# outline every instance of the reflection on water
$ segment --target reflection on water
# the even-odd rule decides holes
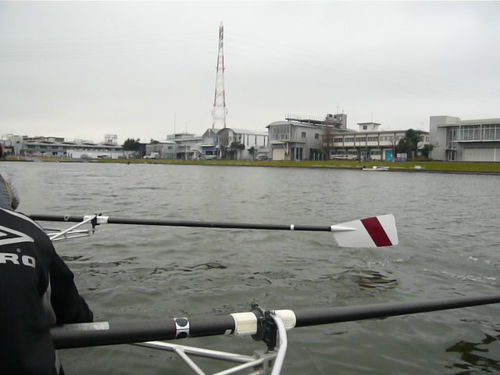
[[[489,350],[489,346],[498,342],[500,335],[494,336],[485,334],[485,337],[479,342],[474,342],[460,341],[448,348],[446,351],[459,354],[462,361],[461,363],[456,363],[447,368],[461,370],[456,374],[469,374],[481,372],[491,373],[495,372],[496,373],[500,372],[500,360],[494,358]]]
[[[374,289],[380,291],[384,291],[388,289],[392,289],[398,287],[398,281],[380,272],[372,270],[357,270],[357,272],[353,272],[351,275],[354,281],[362,288]]]

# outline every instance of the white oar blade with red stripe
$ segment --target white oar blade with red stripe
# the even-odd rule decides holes
[[[390,214],[365,219],[348,222],[332,226],[333,236],[340,247],[385,247],[394,246],[399,243],[394,215]]]

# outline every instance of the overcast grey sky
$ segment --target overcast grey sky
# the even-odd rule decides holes
[[[338,110],[348,114],[348,128],[357,129],[357,122],[375,121],[381,123],[383,130],[410,128],[428,130],[430,115],[450,115],[467,119],[500,117],[500,2],[206,2],[0,2],[0,134],[46,135],[102,141],[105,133],[118,134],[120,144],[127,138],[163,139],[174,131],[200,134],[212,125],[212,109],[215,84],[219,23],[224,22],[225,78],[228,127],[262,130],[271,122],[283,120],[286,114],[320,117]]]

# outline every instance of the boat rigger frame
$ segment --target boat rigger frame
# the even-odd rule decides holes
[[[132,344],[152,349],[173,352],[181,358],[196,375],[207,375],[188,355],[235,363],[233,362],[242,363],[223,371],[218,372],[212,375],[218,375],[237,374],[252,369],[252,372],[246,374],[256,375],[267,374],[270,368],[272,362],[277,356],[278,352],[268,352],[258,351],[252,356],[230,353],[174,344],[160,341],[141,343]],[[281,368],[275,365],[273,368],[281,372]]]

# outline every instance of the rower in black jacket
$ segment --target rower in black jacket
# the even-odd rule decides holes
[[[50,240],[41,227],[26,216],[14,211],[19,201],[15,195],[15,191],[3,176],[0,180],[0,374],[27,375],[63,374],[50,334],[50,326],[58,324],[89,322],[93,321],[93,313],[79,294],[74,282],[74,275],[56,252]]]

